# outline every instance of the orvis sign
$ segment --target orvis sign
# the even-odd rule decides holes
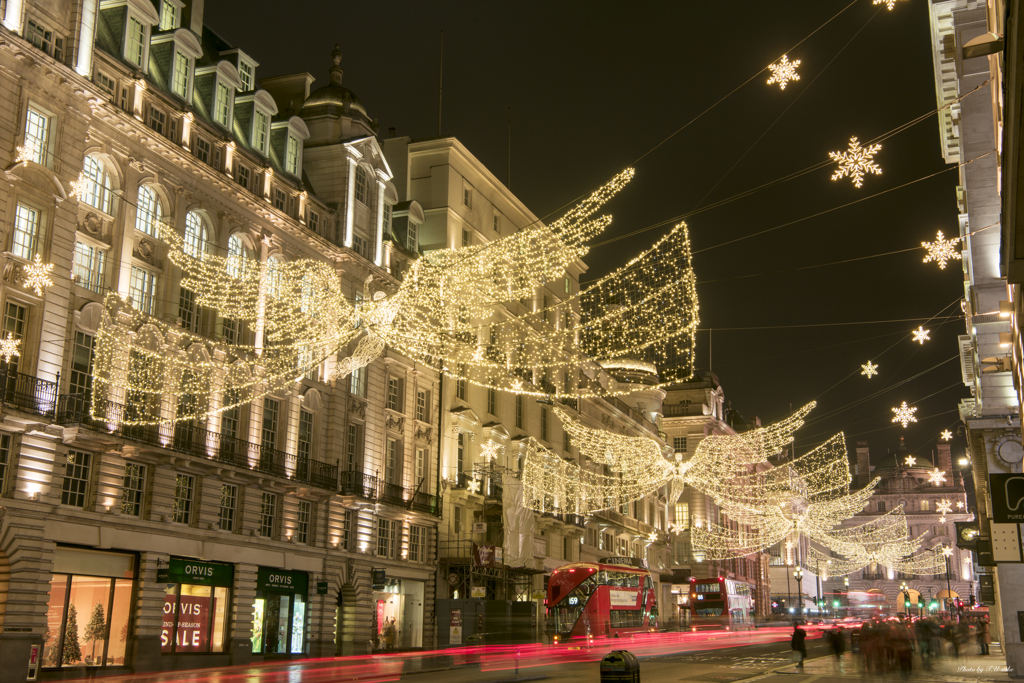
[[[159,568],[157,574],[157,581],[163,583],[173,583],[215,586],[231,586],[233,578],[233,565],[172,558],[166,568]]]
[[[304,595],[307,593],[308,579],[308,574],[304,572],[285,571],[279,569],[260,567],[257,574],[257,591],[269,591],[281,593],[296,593]]]

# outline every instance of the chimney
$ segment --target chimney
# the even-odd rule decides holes
[[[197,36],[202,37],[205,0],[186,0],[182,9],[181,26],[189,29]]]
[[[936,465],[938,469],[948,474],[952,474],[952,467],[951,448],[950,444],[946,443],[937,445],[937,460]]]
[[[396,137],[396,128],[394,127],[389,127],[388,131],[389,133],[388,138],[392,138]]]
[[[868,445],[866,441],[858,441],[856,445],[856,475],[855,480],[858,488],[866,486],[870,481],[870,458]]]
[[[342,86],[343,69],[339,66],[343,55],[337,42],[331,54],[333,65],[330,69],[330,81],[333,86]]]

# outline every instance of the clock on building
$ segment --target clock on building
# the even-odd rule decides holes
[[[957,532],[958,546],[962,549],[971,550],[977,553],[977,545],[980,534],[979,524],[976,520],[972,522],[955,522]]]
[[[999,458],[1009,465],[1021,463],[1024,458],[1024,448],[1019,440],[1011,437],[1003,437],[997,442],[996,450]]]

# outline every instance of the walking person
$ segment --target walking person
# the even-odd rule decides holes
[[[990,654],[989,649],[989,645],[991,642],[990,623],[987,617],[982,617],[978,625],[979,637],[979,643],[981,651],[981,655],[985,656]]]
[[[800,628],[799,624],[794,624],[794,630],[791,641],[791,648],[794,653],[794,660],[797,661],[797,670],[802,673],[804,669],[804,660],[806,659],[807,653],[805,640],[807,635],[805,630]]]

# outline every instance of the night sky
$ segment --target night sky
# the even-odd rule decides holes
[[[828,159],[828,151],[845,150],[851,135],[866,143],[937,108],[926,1],[901,0],[891,12],[866,0],[842,0],[689,0],[673,3],[516,2],[291,2],[207,0],[206,24],[259,61],[258,77],[306,71],[317,77],[313,89],[326,84],[331,51],[337,41],[343,53],[344,83],[360,97],[385,137],[390,127],[417,140],[438,135],[438,48],[444,30],[443,135],[458,137],[501,180],[508,166],[507,120],[511,106],[511,189],[540,217],[557,217],[565,206],[640,158],[635,179],[607,208],[616,220],[588,257],[589,279],[613,269],[654,242],[678,216],[688,215],[701,310],[697,366],[714,369],[734,410],[768,423],[811,399],[820,404],[798,436],[799,452],[843,430],[851,451],[858,440],[869,440],[875,463],[904,436],[910,451],[927,457],[945,427],[957,432],[957,402],[970,393],[962,383],[956,336],[965,332],[959,302],[964,295],[961,263],[955,260],[943,271],[922,261],[921,241],[957,234],[956,169],[942,160],[936,115],[884,141],[876,160],[884,170],[856,190],[848,180],[830,182],[833,165],[782,183],[774,182]],[[759,70],[785,53],[801,62],[801,80],[780,91]],[[891,423],[891,408],[904,400],[918,407],[919,422],[905,430]],[[911,341],[909,332],[923,322],[933,339],[922,346]],[[859,368],[871,358],[881,373],[869,381]],[[610,243],[602,241],[646,228],[644,232]],[[955,454],[965,449],[962,435],[953,440]],[[771,187],[733,199],[769,182]]]

